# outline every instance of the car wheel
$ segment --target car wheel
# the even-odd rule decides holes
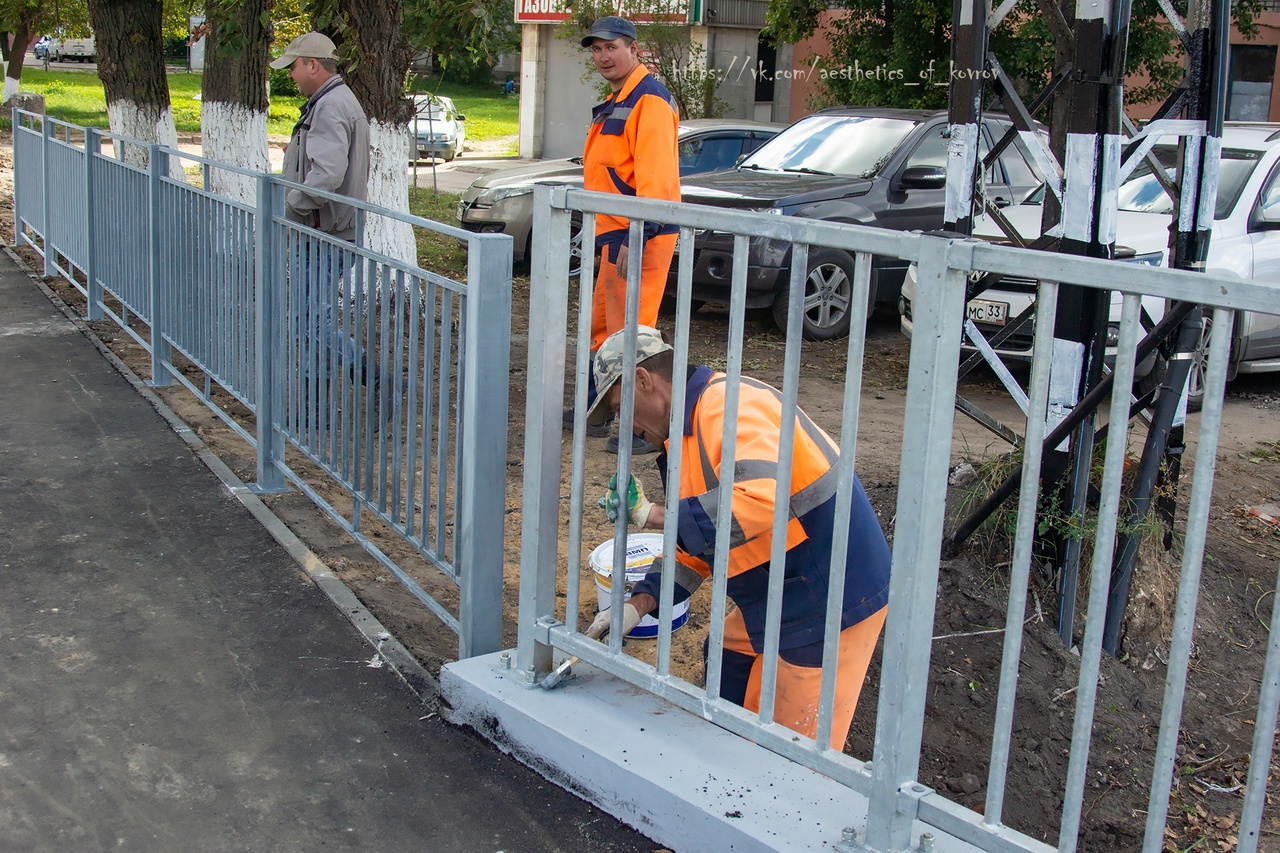
[[[449,154],[443,155],[443,160],[446,162],[451,162],[455,159],[456,153],[450,150]]]
[[[822,249],[810,252],[803,304],[803,336],[810,340],[829,340],[847,336],[851,319],[851,305],[853,290],[854,262],[848,254],[840,250]],[[773,317],[779,328],[786,331],[789,305],[785,287],[776,295],[772,308]],[[870,306],[874,306],[874,294],[870,294]]]
[[[575,215],[571,224],[570,249],[569,274],[570,278],[577,278],[581,273],[584,250],[583,239],[583,230],[581,218]]]
[[[1207,358],[1212,330],[1212,318],[1210,313],[1202,309],[1202,327],[1199,342],[1192,356],[1187,382],[1187,405],[1188,411],[1195,412],[1202,408],[1205,391],[1205,383],[1208,369]]]

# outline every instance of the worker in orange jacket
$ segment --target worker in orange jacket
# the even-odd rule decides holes
[[[668,89],[640,62],[635,25],[623,18],[611,16],[597,20],[580,43],[589,49],[598,72],[610,84],[611,96],[594,108],[584,150],[584,186],[586,190],[679,202],[678,110]],[[591,351],[597,350],[608,335],[622,328],[625,320],[627,263],[630,249],[629,220],[600,214],[596,218],[595,250],[599,252],[591,322]],[[638,322],[655,327],[677,238],[677,226],[645,221]],[[636,437],[632,452],[655,452],[657,447]],[[607,448],[616,453],[616,438],[611,438]]]
[[[835,525],[839,448],[804,412],[796,409],[785,561],[781,567],[770,564],[782,422],[782,394],[767,384],[743,376],[740,387],[729,541],[727,593],[738,607],[725,620],[720,695],[754,712],[759,710],[769,578],[773,571],[784,571],[774,721],[811,738],[816,738],[827,603]],[[715,557],[727,381],[725,375],[702,365],[689,370],[683,422],[675,571],[675,603],[685,601],[711,573]],[[845,565],[831,749],[843,750],[869,662],[885,620],[889,589],[890,552],[876,515],[855,474]],[[667,446],[671,413],[673,353],[655,328],[638,329],[634,403],[635,430],[646,439]],[[600,396],[587,416],[587,424],[603,422],[620,408],[625,340],[621,330],[608,337],[594,357],[594,373]],[[613,521],[624,506],[630,522],[642,528],[663,528],[666,508],[649,501],[633,476],[624,494],[614,484],[602,502]],[[621,619],[625,635],[657,607],[662,573],[658,566],[633,588]],[[597,638],[609,628],[611,615],[608,607],[600,612],[586,633]],[[668,489],[665,451],[657,460],[664,487]]]

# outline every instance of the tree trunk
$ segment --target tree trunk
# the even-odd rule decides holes
[[[105,90],[110,131],[142,141],[177,147],[177,141],[163,56],[162,7],[160,0],[89,0],[89,16],[96,40],[98,73]],[[124,157],[130,162],[141,165],[147,160],[135,146],[124,146]],[[179,180],[184,176],[178,158],[170,158],[170,174]]]
[[[272,0],[244,0],[236,3],[210,2],[206,7],[208,18],[205,37],[205,65],[202,82],[201,125],[203,153],[205,157],[256,172],[270,172],[267,136],[268,99],[267,86],[267,66],[274,27],[270,19]],[[214,168],[210,174],[211,190],[249,204],[255,203],[256,190],[254,178]]]
[[[345,23],[345,34],[331,26],[322,28],[339,44],[344,78],[363,107],[370,124],[370,169],[369,202],[400,211],[408,212],[409,122],[413,113],[412,101],[405,97],[404,88],[412,52],[403,32],[400,0],[336,0],[336,16]],[[411,225],[379,216],[371,216],[367,221],[365,243],[371,248],[396,259],[416,263],[416,248]]]
[[[25,55],[31,39],[30,26],[24,21],[20,21],[17,28],[12,34],[13,39],[8,58],[8,65],[5,71],[3,94],[0,98],[0,104],[5,104],[18,93]]]

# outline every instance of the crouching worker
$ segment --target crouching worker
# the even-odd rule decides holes
[[[812,739],[817,731],[825,616],[835,520],[839,448],[804,412],[796,410],[785,565],[772,567],[770,559],[783,404],[780,392],[766,384],[743,376],[739,396],[727,590],[737,608],[725,618],[721,696],[756,713],[759,709],[769,577],[773,570],[785,572],[774,721]],[[701,365],[689,368],[682,435],[682,467],[679,473],[675,602],[685,601],[713,571],[727,376]],[[843,750],[868,665],[885,619],[889,590],[890,551],[871,504],[855,475],[849,529],[831,749]],[[669,488],[666,465],[671,411],[673,352],[657,330],[643,325],[638,329],[634,411],[635,433],[663,448],[657,462],[664,488]],[[588,425],[606,422],[621,407],[624,331],[610,335],[595,355],[593,367],[599,395],[587,416]],[[666,507],[648,500],[633,476],[624,495],[612,487],[602,502],[612,521],[625,508],[630,522],[641,528],[662,529]],[[661,575],[656,569],[635,585],[623,615],[624,632],[630,632],[642,616],[657,610]],[[587,633],[598,638],[609,628],[610,612],[606,608],[596,618]]]

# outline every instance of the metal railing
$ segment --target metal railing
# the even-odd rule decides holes
[[[285,193],[299,185],[151,144],[14,110],[15,240],[42,253],[46,275],[61,274],[84,294],[90,319],[110,317],[151,355],[150,385],[183,384],[257,451],[255,489],[268,494],[292,486],[303,492],[459,636],[460,658],[495,651],[501,644],[508,396],[487,390],[508,387],[512,248],[509,236],[475,234],[390,209],[307,188],[312,197],[339,200],[356,208],[357,239],[350,243],[286,218]],[[456,238],[467,247],[467,280],[457,281],[375,252],[358,238],[368,217],[386,217]],[[458,588],[456,604],[428,591],[366,535],[374,519],[395,533]],[[208,191],[210,174],[227,172],[257,182],[256,206]],[[246,427],[230,409],[246,408],[255,422]],[[185,179],[188,170],[202,177],[199,186]]]
[[[1054,848],[1001,822],[1039,490],[1028,487],[1020,493],[998,699],[983,814],[972,811],[918,781],[953,430],[953,417],[967,277],[982,271],[1041,280],[1021,482],[1038,485],[1046,416],[1057,287],[1066,282],[1125,293],[1095,545],[1069,767],[1063,790],[1041,792],[1064,802],[1057,850],[1075,850],[1080,827],[1111,559],[1117,528],[1135,353],[1140,337],[1140,293],[1214,306],[1214,328],[1228,328],[1234,310],[1273,311],[1278,291],[1270,284],[1024,250],[963,240],[553,188],[536,189],[533,263],[517,668],[533,683],[550,670],[556,650],[580,659],[852,788],[869,799],[864,850],[908,850],[915,820],[989,851],[1046,851]],[[583,550],[586,390],[592,274],[589,258],[574,294],[568,274],[571,219],[580,212],[588,234],[598,213],[631,218],[633,247],[640,245],[639,221],[659,221],[679,226],[671,432],[682,434],[695,232],[705,229],[734,235],[723,450],[719,473],[722,511],[732,495],[738,378],[742,375],[748,249],[774,240],[791,247],[790,309],[781,389],[784,424],[795,417],[802,349],[800,295],[809,251],[826,246],[849,252],[855,264],[843,405],[835,530],[847,530],[860,415],[866,295],[873,256],[886,256],[917,263],[918,277],[892,547],[892,572],[873,754],[866,762],[829,748],[840,590],[830,591],[817,740],[801,737],[773,720],[772,707],[781,607],[771,600],[767,620],[760,713],[753,713],[719,696],[730,535],[727,511],[717,518],[707,671],[702,685],[673,672],[671,654],[678,497],[673,485],[666,497],[656,663],[646,663],[624,652],[618,632],[624,582],[625,512],[614,527],[612,594],[614,629],[607,644],[593,641],[579,630],[592,620],[580,605]],[[1211,366],[1199,428],[1165,698],[1148,804],[1145,851],[1161,850],[1205,539],[1226,374],[1228,335],[1214,335],[1208,357]],[[1256,850],[1280,688],[1280,611],[1274,609],[1238,850]],[[561,419],[567,370],[578,378],[573,397],[578,418],[567,460],[561,454]],[[634,349],[625,368],[618,432],[631,434]],[[678,484],[683,460],[677,440],[669,445],[667,483]],[[632,470],[629,442],[621,441],[617,463],[619,482]],[[831,576],[843,575],[847,542],[835,542]],[[773,524],[776,540],[787,523],[788,502],[780,499]],[[556,532],[568,521],[567,553],[559,553]],[[633,327],[639,302],[632,287],[626,316]],[[783,432],[779,468],[789,456],[789,436]],[[639,274],[638,251],[629,257],[631,279]],[[560,495],[568,462],[569,501]],[[780,577],[773,577],[771,599],[781,592]],[[576,312],[577,339],[567,330]]]

